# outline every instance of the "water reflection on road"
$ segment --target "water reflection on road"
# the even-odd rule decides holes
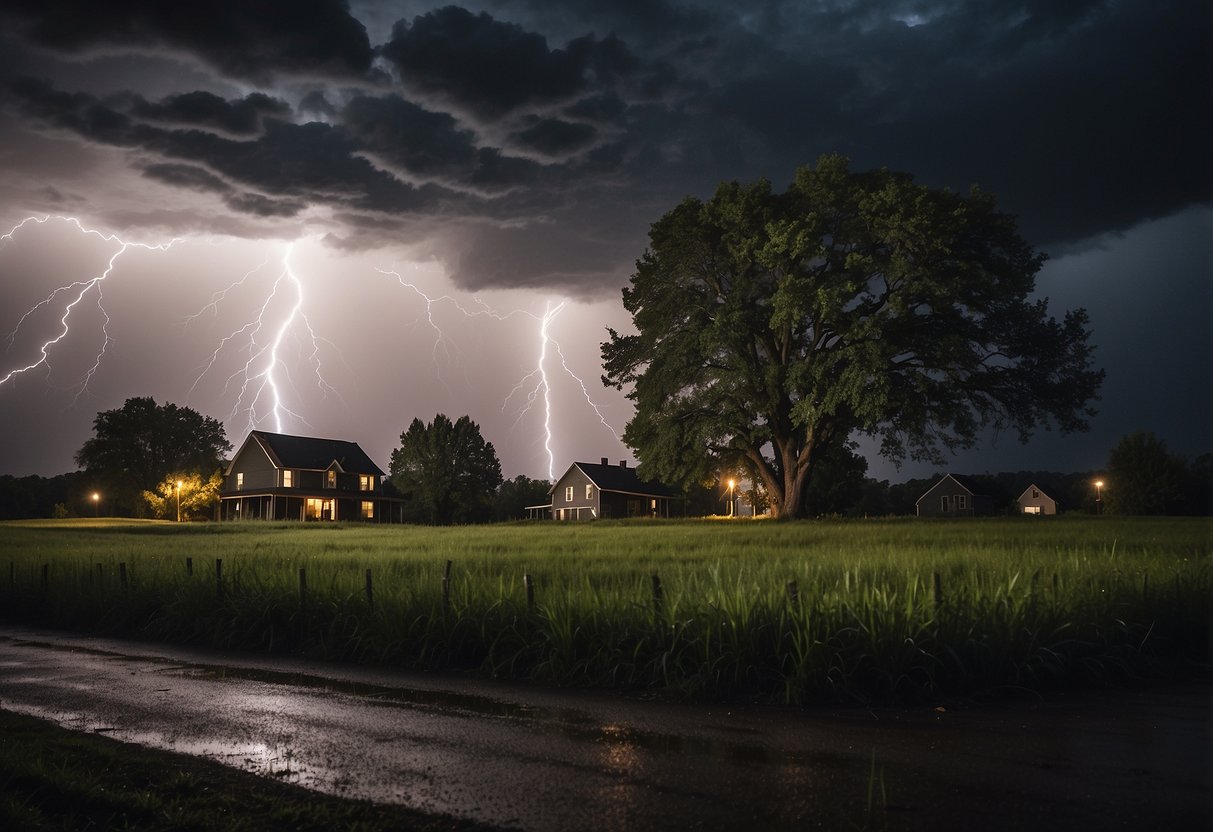
[[[616,696],[566,692],[294,661],[229,656],[160,645],[139,645],[0,627],[0,703],[3,707],[131,742],[198,755],[316,789],[526,829],[766,829],[824,827],[1071,829],[1080,824],[1180,828],[1209,822],[1209,713],[1207,688],[1081,697],[1042,702],[906,711],[694,707],[640,702]]]

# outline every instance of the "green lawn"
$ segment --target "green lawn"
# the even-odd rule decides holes
[[[1080,684],[1105,684],[1208,667],[1212,522],[1207,518],[1062,517],[933,522],[908,519],[848,522],[680,521],[509,524],[450,528],[308,524],[178,524],[100,520],[0,524],[0,615],[5,620],[222,647],[266,650],[425,669],[458,669],[554,684],[637,689],[690,698],[803,702],[826,699],[911,700],[946,692],[968,694]]]

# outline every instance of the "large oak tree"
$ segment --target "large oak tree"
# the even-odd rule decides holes
[[[963,195],[915,184],[911,176],[882,169],[858,173],[840,156],[823,156],[814,167],[800,168],[786,193],[775,193],[768,182],[722,184],[708,202],[689,197],[650,227],[650,244],[622,296],[638,334],[624,336],[612,330],[602,348],[605,383],[628,391],[637,409],[624,434],[648,476],[688,483],[740,466],[764,486],[776,516],[796,517],[804,514],[806,489],[818,460],[857,432],[877,438],[889,458],[942,460],[942,450],[970,447],[984,427],[1015,431],[1022,441],[1040,425],[1083,431],[1104,373],[1093,368],[1085,311],[1068,311],[1060,322],[1049,316],[1046,300],[1030,298],[1042,260],[1018,234],[1014,218],[998,210],[992,197],[975,189]]]

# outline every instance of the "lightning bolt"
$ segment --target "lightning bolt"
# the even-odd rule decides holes
[[[304,364],[309,367],[323,396],[341,396],[324,378],[321,363],[321,347],[337,348],[317,334],[305,312],[305,283],[291,266],[292,246],[288,245],[280,258],[281,266],[251,319],[221,339],[189,389],[188,398],[227,351],[238,351],[244,358],[224,382],[223,396],[234,394],[236,399],[228,418],[229,428],[243,416],[250,430],[268,420],[281,433],[288,418],[307,424],[305,419],[287,404],[289,390],[296,388],[284,354],[291,339],[297,341],[305,351]],[[51,335],[40,342],[31,358],[0,374],[0,387],[20,376],[42,368],[49,372],[54,354],[73,336],[73,317],[88,299],[93,298],[101,316],[101,340],[91,363],[78,382],[74,405],[100,370],[111,341],[111,319],[104,305],[103,283],[114,275],[123,255],[132,249],[164,252],[183,240],[176,237],[163,242],[131,241],[87,226],[77,217],[50,215],[25,217],[0,238],[0,247],[7,245],[25,228],[57,221],[74,227],[80,233],[117,246],[96,275],[59,286],[23,313],[5,340],[10,349],[34,316],[50,308],[58,311],[58,323]],[[209,312],[215,316],[234,290],[252,281],[271,262],[268,258],[229,286],[212,294],[208,304],[185,320],[186,327]]]
[[[512,402],[525,390],[526,394],[522,404],[517,407],[511,429],[515,429],[524,417],[533,410],[541,397],[543,402],[542,443],[547,460],[548,478],[555,479],[555,464],[552,389],[552,382],[549,376],[549,348],[559,359],[561,368],[579,387],[585,400],[603,426],[619,441],[619,434],[608,422],[598,404],[594,402],[585,383],[569,365],[558,343],[549,332],[549,325],[567,305],[567,300],[562,300],[553,307],[551,300],[547,301],[542,316],[523,309],[501,312],[491,307],[479,297],[471,297],[471,309],[449,294],[432,296],[412,281],[406,280],[396,269],[375,269],[382,275],[394,278],[398,284],[420,298],[424,305],[423,315],[428,326],[435,334],[431,354],[437,376],[450,394],[450,388],[443,375],[443,369],[458,360],[458,348],[438,322],[436,311],[440,305],[447,306],[466,318],[486,317],[501,323],[522,315],[538,324],[539,353],[534,367],[517,382],[503,401],[501,411],[505,413]]]
[[[307,425],[307,419],[287,405],[284,389],[295,385],[283,354],[286,340],[293,337],[310,349],[305,359],[323,396],[333,395],[341,399],[340,393],[325,379],[320,356],[322,346],[336,347],[331,342],[318,336],[305,311],[306,292],[304,283],[292,267],[290,259],[294,248],[293,244],[287,246],[281,257],[281,266],[253,316],[221,339],[190,387],[191,396],[228,350],[245,356],[243,363],[226,377],[222,393],[225,398],[235,388],[235,400],[227,419],[230,424],[242,419],[246,428],[251,431],[268,420],[272,421],[275,432],[283,432],[285,416]],[[185,320],[187,325],[209,311],[214,315],[230,294],[247,283],[269,263],[268,259],[225,288],[212,294],[211,301]],[[285,311],[275,312],[276,306],[287,305]]]
[[[50,370],[51,352],[70,336],[73,313],[91,292],[95,292],[97,305],[102,315],[102,342],[98,348],[92,364],[80,380],[73,403],[84,393],[98,370],[111,341],[109,333],[110,318],[104,307],[102,284],[112,274],[120,257],[132,248],[148,250],[166,251],[180,239],[176,238],[160,243],[129,242],[112,233],[108,234],[85,226],[78,218],[53,215],[26,217],[0,238],[0,246],[9,243],[19,231],[32,223],[42,225],[53,220],[72,225],[84,235],[97,237],[103,241],[116,243],[119,247],[109,258],[104,269],[94,277],[58,287],[22,315],[6,340],[11,348],[26,321],[41,309],[51,307],[62,298],[68,298],[62,307],[57,333],[42,342],[37,351],[37,357],[25,365],[12,368],[0,378],[0,386],[19,376],[39,368]]]

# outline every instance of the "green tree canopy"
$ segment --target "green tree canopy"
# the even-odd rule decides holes
[[[1104,492],[1107,513],[1126,515],[1157,515],[1182,513],[1188,506],[1184,487],[1189,478],[1186,462],[1181,457],[1171,454],[1163,441],[1150,432],[1140,431],[1122,438],[1109,454]]]
[[[501,469],[494,447],[482,437],[479,426],[466,415],[453,422],[444,414],[437,414],[430,425],[416,418],[401,436],[401,446],[391,453],[390,474],[393,484],[406,500],[406,514],[415,520],[433,524],[447,524],[486,521],[492,516],[494,496],[502,481]]]
[[[549,491],[552,484],[546,480],[538,480],[522,475],[518,475],[512,479],[504,481],[498,489],[494,500],[493,519],[499,521],[514,520],[524,518],[526,506],[550,504],[551,498]]]
[[[168,478],[194,473],[208,475],[223,464],[223,456],[232,449],[221,423],[190,408],[169,403],[161,406],[150,397],[128,398],[121,409],[98,412],[94,422],[94,437],[86,441],[75,456],[77,464],[106,484],[115,500],[130,508],[138,506],[143,491],[153,491]]]
[[[624,336],[612,330],[603,346],[604,383],[629,390],[637,409],[624,434],[646,475],[671,482],[692,483],[715,471],[748,466],[769,495],[775,515],[794,518],[806,512],[806,488],[820,456],[858,431],[880,439],[883,453],[897,462],[908,457],[942,462],[943,451],[971,446],[984,427],[1015,431],[1023,440],[1041,423],[1068,431],[1084,429],[1104,373],[1093,368],[1084,310],[1067,311],[1061,323],[1047,315],[1047,301],[1029,299],[1042,260],[1018,234],[1013,218],[997,210],[993,198],[975,189],[965,196],[916,184],[909,175],[882,170],[854,174],[842,156],[824,156],[815,167],[800,168],[786,193],[774,194],[768,182],[722,184],[708,202],[688,198],[651,226],[650,243],[622,296],[638,334]]]

